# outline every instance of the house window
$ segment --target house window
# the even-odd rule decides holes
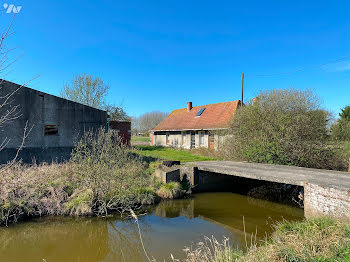
[[[186,143],[186,134],[184,131],[182,134],[182,144],[185,145]]]
[[[45,127],[44,132],[45,136],[56,135],[58,135],[58,126],[56,125],[45,125]]]
[[[204,132],[200,132],[199,134],[200,136],[200,140],[199,138],[200,142],[199,140],[201,146],[204,145]]]
[[[196,115],[196,117],[200,117],[203,113],[205,109],[206,108],[201,108]]]

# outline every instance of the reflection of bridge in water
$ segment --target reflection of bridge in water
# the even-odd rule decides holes
[[[249,238],[257,232],[257,237],[260,238],[264,237],[267,231],[272,232],[271,224],[282,219],[294,220],[298,220],[303,217],[303,213],[302,209],[277,203],[273,203],[265,200],[251,198],[243,195],[228,193],[203,193],[194,195],[193,198],[170,201],[162,201],[155,209],[154,214],[161,217],[175,217],[182,216],[191,219],[198,218],[224,228],[229,231],[238,239],[242,242],[245,237]],[[245,228],[244,230],[243,218],[245,223]]]

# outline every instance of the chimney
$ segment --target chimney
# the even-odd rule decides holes
[[[187,102],[187,112],[190,112],[192,108],[192,102]]]

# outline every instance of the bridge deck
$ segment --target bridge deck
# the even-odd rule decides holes
[[[350,190],[350,173],[337,171],[322,170],[316,169],[277,165],[264,164],[240,162],[226,161],[204,161],[202,162],[193,162],[185,164],[198,167],[198,170],[208,171],[211,172],[236,176],[273,182],[304,186],[305,181],[310,183],[328,187],[344,189]]]

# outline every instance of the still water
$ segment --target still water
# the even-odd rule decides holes
[[[195,195],[189,199],[165,201],[156,206],[150,207],[139,218],[142,237],[148,253],[158,261],[170,261],[170,253],[177,258],[184,258],[183,247],[193,246],[198,242],[203,240],[204,236],[213,236],[221,240],[225,235],[234,246],[245,247],[243,220],[244,218],[248,242],[252,233],[256,233],[259,240],[272,231],[271,224],[281,220],[299,220],[303,218],[303,210],[288,206],[231,193],[203,193]],[[0,261],[42,262],[67,261],[93,262],[98,261],[146,261],[139,238],[137,224],[131,219],[116,215],[107,219],[99,218],[73,218],[51,217],[42,218],[0,229]]]

